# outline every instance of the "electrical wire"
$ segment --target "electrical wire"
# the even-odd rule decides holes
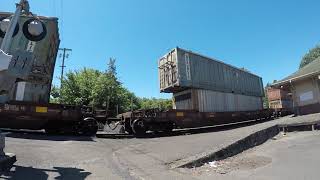
[[[60,0],[60,19],[61,29],[60,27],[61,31],[60,29],[61,33],[60,38],[62,42],[64,39],[64,7],[63,0]]]
[[[55,17],[57,16],[57,10],[56,3],[57,1],[56,0],[52,0],[53,14],[54,18]]]

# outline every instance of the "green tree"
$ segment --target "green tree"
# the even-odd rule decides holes
[[[93,94],[94,88],[97,83],[97,81],[101,74],[102,73],[97,70],[85,68],[79,71],[71,71],[67,73],[66,74],[62,82],[62,87],[60,91],[60,98],[61,102],[66,104],[85,105],[93,105],[94,99]]]
[[[115,77],[117,77],[117,72],[116,63],[116,59],[112,58],[110,58],[108,64],[108,66],[107,73]]]
[[[59,103],[60,99],[59,100],[60,96],[60,90],[57,86],[53,85],[51,88],[50,97],[50,103]]]
[[[117,111],[119,113],[124,112],[130,110],[131,106],[131,99],[133,99],[132,102],[133,100],[132,108],[136,110],[139,106],[139,104],[137,104],[137,98],[134,94],[130,92],[125,88],[123,86],[119,80],[118,80],[116,68],[116,60],[114,59],[110,59],[108,63],[107,70],[99,76],[98,80],[93,89],[94,104],[95,106],[99,106],[106,107],[112,115],[116,115]]]
[[[128,111],[140,109],[141,107],[140,99],[139,98],[135,96],[135,94],[131,92],[127,89],[124,87],[120,87],[118,90],[118,102],[120,106],[119,107],[119,112],[126,112]]]
[[[87,105],[99,108],[108,109],[109,116],[114,116],[118,113],[126,112],[131,110],[144,109],[159,108],[163,110],[172,109],[172,100],[167,99],[145,98],[139,98],[133,93],[123,86],[123,85],[119,80],[117,76],[116,59],[110,59],[104,72],[93,69],[87,68],[77,71],[71,71],[66,74],[62,82],[61,89],[53,85],[51,92],[51,103],[60,103],[74,105]]]
[[[52,87],[51,96],[51,103],[59,103],[75,105],[88,105],[93,106],[99,108],[107,108],[109,112],[109,115],[116,115],[117,112],[120,113],[128,111],[132,109],[135,110],[140,108],[140,102],[138,98],[131,92],[123,86],[117,77],[116,66],[116,61],[111,58],[105,71],[103,72],[93,69],[85,68],[81,70],[77,71],[71,71],[66,74],[62,82],[61,90],[55,86]]]
[[[141,100],[140,98],[141,105],[141,109],[147,109],[158,108],[162,110],[165,110],[172,109],[172,100],[170,99],[165,99],[149,98],[151,99],[147,98],[142,98]]]
[[[265,93],[264,92],[264,96],[262,100],[263,100],[263,107],[265,108],[269,108],[269,107],[268,93],[266,92],[268,92],[268,88],[272,87],[271,86],[270,82],[269,84],[268,82],[266,86],[264,89]]]
[[[317,46],[313,48],[310,50],[309,51],[309,52],[304,55],[300,63],[299,69],[300,67],[300,69],[313,61],[319,57],[320,57],[320,47],[318,44]]]

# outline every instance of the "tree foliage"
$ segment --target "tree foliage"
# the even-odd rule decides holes
[[[172,109],[172,100],[168,99],[162,99],[150,98],[152,99],[147,98],[143,98],[139,101],[141,101],[141,108],[143,109],[158,108],[162,110],[165,110]]]
[[[309,51],[309,52],[304,55],[300,63],[299,69],[300,67],[300,69],[313,61],[319,57],[320,57],[320,47],[318,44],[317,46],[313,48],[310,50]]]
[[[264,95],[262,99],[263,101],[263,107],[265,108],[269,108],[268,92],[268,88],[272,87],[270,86],[272,85],[268,82],[265,87],[264,90]]]
[[[84,68],[85,69],[83,69],[79,71],[71,71],[67,73],[66,74],[62,82],[62,83],[60,91],[60,101],[66,104],[85,105],[94,105],[94,96],[93,98],[94,87],[102,73],[97,70]]]
[[[263,106],[265,109],[269,108],[269,103],[267,91],[267,86],[265,89],[265,94],[262,99],[263,101]]]
[[[51,88],[50,101],[52,103],[59,103],[60,91],[60,90],[57,86],[53,85]]]
[[[152,98],[152,99],[143,98],[139,98],[135,96],[135,94],[131,92],[121,84],[117,77],[116,67],[116,63],[115,59],[110,59],[104,72],[93,69],[87,68],[82,69],[78,71],[71,71],[67,73],[62,81],[61,89],[55,86],[52,87],[51,94],[51,103],[59,103],[75,105],[83,105],[92,106],[100,108],[105,108],[109,110],[110,115],[115,115],[118,113],[126,112],[131,110],[155,108],[168,109],[172,107],[171,100],[161,99]]]
[[[112,76],[117,77],[116,59],[112,58],[110,58],[108,64],[108,66],[107,73]]]

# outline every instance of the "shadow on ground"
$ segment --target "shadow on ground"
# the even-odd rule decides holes
[[[56,177],[53,179],[60,180],[83,180],[87,178],[92,173],[86,171],[82,169],[75,168],[57,167],[53,167],[53,169],[39,169],[31,167],[14,166],[10,172],[2,172],[0,177],[1,179],[14,180],[24,180],[28,179],[37,180],[47,180],[49,176],[48,173],[57,173]]]
[[[23,139],[43,140],[56,141],[93,141],[95,140],[91,137],[85,136],[78,136],[60,135],[50,135],[46,134],[43,132],[36,131],[32,132],[33,131],[14,130],[2,130],[6,137],[16,138]]]

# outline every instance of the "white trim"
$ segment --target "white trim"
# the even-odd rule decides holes
[[[24,96],[25,92],[26,82],[18,82],[17,85],[16,95],[15,100],[19,101],[23,101],[24,100]]]
[[[0,71],[8,70],[12,57],[12,56],[7,54],[0,49]]]

